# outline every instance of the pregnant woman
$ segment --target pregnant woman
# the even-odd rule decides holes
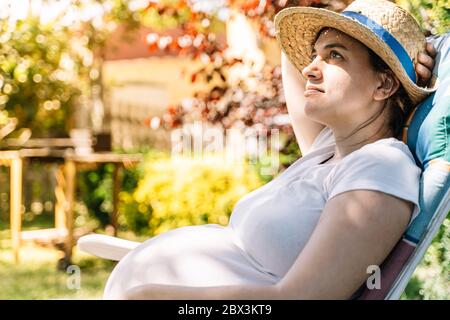
[[[425,38],[415,20],[403,9],[388,1],[356,0],[341,14],[321,9],[299,7],[284,9],[275,18],[277,38],[282,48],[283,81],[290,118],[303,156],[269,183],[243,197],[235,206],[228,227],[212,224],[184,227],[169,231],[135,246],[119,262],[108,279],[104,293],[104,299],[347,299],[366,281],[368,267],[382,263],[419,211],[418,203],[420,170],[416,165],[408,147],[400,140],[403,124],[415,106],[434,89],[423,87],[431,77],[433,49],[426,45]],[[80,248],[88,250],[89,236],[79,240]]]

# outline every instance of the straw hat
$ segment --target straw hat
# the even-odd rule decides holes
[[[292,7],[281,10],[275,17],[276,36],[285,54],[295,67],[302,71],[311,61],[311,55],[314,43],[320,30],[327,27],[334,28],[341,31],[358,40],[371,49],[390,67],[404,87],[413,103],[418,103],[437,88],[424,88],[417,86],[417,75],[415,71],[415,65],[419,52],[425,52],[426,39],[416,21],[407,11],[391,2],[384,0],[357,0],[352,3],[340,14],[325,9],[306,7]]]

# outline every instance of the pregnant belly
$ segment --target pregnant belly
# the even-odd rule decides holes
[[[144,242],[128,254],[116,265],[107,282],[104,294],[104,299],[113,299],[118,297],[127,290],[133,287],[149,283],[191,286],[204,286],[233,285],[250,283],[269,284],[278,281],[275,277],[264,271],[247,258],[243,251],[234,243],[232,229],[214,224],[183,227],[163,233]]]

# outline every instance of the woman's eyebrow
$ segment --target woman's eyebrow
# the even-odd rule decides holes
[[[326,45],[322,48],[324,49],[339,48],[340,48],[344,50],[349,51],[349,49],[342,44],[338,43],[330,43]],[[314,53],[316,52],[316,48],[314,47],[312,51],[312,53]]]

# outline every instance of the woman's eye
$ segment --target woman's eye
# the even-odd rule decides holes
[[[311,56],[311,60],[315,60],[315,59],[317,56],[317,54],[312,54]]]
[[[343,58],[341,54],[340,54],[336,51],[331,51],[330,53],[330,57],[334,59],[341,59]]]

